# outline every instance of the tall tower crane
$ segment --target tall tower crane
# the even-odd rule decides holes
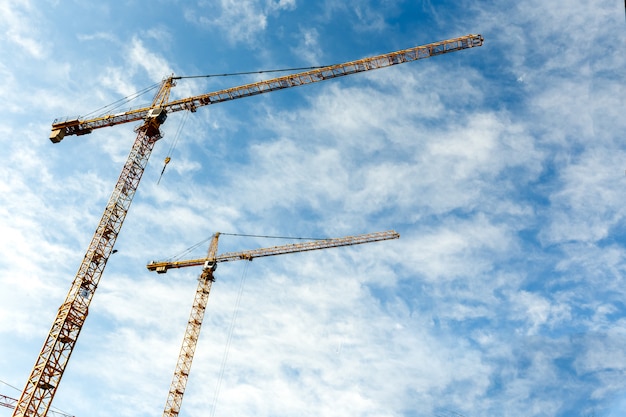
[[[150,106],[132,109],[123,113],[111,114],[85,119],[57,120],[53,122],[50,138],[53,143],[59,143],[65,136],[89,134],[96,129],[136,121],[142,122],[135,130],[137,134],[128,157],[106,206],[103,214],[65,299],[60,307],[13,413],[13,417],[45,417],[55,394],[88,313],[88,309],[125,218],[155,144],[162,136],[160,128],[169,113],[185,110],[194,112],[200,107],[232,100],[318,82],[343,76],[418,60],[483,45],[482,35],[471,34],[464,36],[331,66],[257,82],[178,100],[169,101],[170,90],[181,77],[170,76],[163,80]]]
[[[165,407],[163,417],[177,417],[180,410],[195,351],[211,288],[214,278],[213,273],[217,267],[217,263],[241,260],[252,260],[259,257],[263,257],[361,244],[385,240],[396,239],[401,236],[393,230],[389,231],[306,242],[238,252],[225,253],[216,257],[219,233],[215,234],[212,238],[206,258],[172,262],[153,262],[147,265],[148,270],[160,273],[166,273],[169,269],[203,265],[190,316],[188,322]]]

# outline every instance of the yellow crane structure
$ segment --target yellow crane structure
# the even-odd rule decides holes
[[[11,409],[14,409],[16,404],[17,404],[17,399],[12,398],[2,394],[0,394],[0,405]]]
[[[59,309],[15,408],[13,417],[45,417],[53,399],[88,313],[88,309],[117,238],[154,146],[162,136],[160,128],[169,113],[185,110],[194,112],[200,107],[322,81],[480,46],[484,43],[481,35],[472,34],[464,36],[331,66],[257,82],[182,99],[170,101],[170,90],[181,77],[170,76],[163,80],[150,106],[132,109],[126,112],[83,119],[79,118],[53,121],[50,138],[53,143],[59,143],[65,136],[89,134],[96,129],[135,121],[142,122],[135,130],[137,135],[127,159],[66,297]]]
[[[18,400],[14,398],[1,394],[0,395],[0,406],[1,406],[14,410]],[[49,410],[50,414],[57,417],[75,417],[57,410]]]
[[[256,258],[323,249],[361,244],[385,240],[397,239],[401,236],[393,230],[379,232],[339,238],[323,239],[307,242],[284,245],[245,251],[225,253],[220,255],[216,255],[220,233],[215,234],[211,241],[206,258],[167,262],[153,262],[147,265],[148,270],[160,273],[165,273],[170,269],[197,266],[203,266],[190,315],[164,410],[163,417],[177,417],[181,407],[183,398],[203,320],[212,284],[215,280],[213,275],[218,263],[241,260],[247,260],[251,261]]]

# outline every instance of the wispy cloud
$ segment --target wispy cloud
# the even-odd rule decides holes
[[[37,22],[42,18],[39,13],[39,9],[29,1],[11,1],[3,2],[3,4],[0,8],[0,22],[3,27],[3,38],[10,43],[16,45],[19,51],[24,52],[34,58],[39,59],[44,58],[47,54],[47,49],[45,43],[37,29],[38,25]]]
[[[208,30],[221,30],[228,34],[227,38],[229,42],[236,43],[242,42],[256,44],[258,35],[262,33],[267,29],[268,19],[272,15],[280,12],[293,10],[296,6],[295,0],[264,1],[254,0],[237,1],[231,0],[221,0],[219,4],[211,5],[205,2],[198,9],[188,8],[185,14],[187,20]]]

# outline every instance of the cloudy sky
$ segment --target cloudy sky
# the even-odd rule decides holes
[[[192,114],[173,113],[163,126],[164,138],[157,144],[102,280],[53,405],[77,417],[155,417],[162,413],[200,271],[190,267],[158,276],[146,270],[146,262],[173,257],[217,232],[271,236],[334,237],[392,229],[402,234],[400,240],[219,265],[180,416],[622,416],[626,411],[626,152],[622,143],[625,130],[626,23],[621,1],[323,0],[114,1],[5,0],[0,3],[0,143],[0,394],[18,397],[85,252],[134,139],[134,124],[109,127],[53,145],[48,139],[51,122],[58,117],[85,115],[159,82],[168,75],[210,75],[333,64],[472,33],[484,35],[483,47],[339,79],[202,108]],[[171,93],[178,99],[271,77],[257,74],[181,80]],[[220,252],[291,243],[284,240],[222,236]],[[150,92],[128,107],[152,101]],[[206,241],[188,256],[203,256]],[[165,156],[171,160],[159,182]],[[0,408],[0,417],[12,415],[8,408]]]

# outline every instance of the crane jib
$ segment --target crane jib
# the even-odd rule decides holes
[[[116,114],[109,114],[90,119],[81,120],[80,118],[57,120],[52,125],[51,141],[58,144],[65,136],[74,135],[82,135],[90,133],[95,129],[131,122],[146,120],[149,116],[151,110],[158,107],[164,109],[167,113],[185,110],[195,112],[197,108],[213,104],[318,82],[366,71],[372,70],[431,57],[474,47],[481,46],[484,40],[482,36],[470,34],[465,36],[353,61],[248,84],[168,102],[166,100],[155,103],[153,107],[143,107]],[[180,78],[171,76],[163,81],[162,86],[166,96],[172,86],[174,80]]]
[[[338,238],[324,239],[307,242],[283,245],[237,252],[229,252],[204,258],[176,261],[152,262],[146,266],[148,270],[160,273],[165,273],[170,269],[175,269],[193,266],[200,266],[208,263],[217,263],[244,260],[252,260],[256,258],[280,255],[338,247],[349,246],[386,240],[397,239],[401,236],[393,230],[378,232]]]

